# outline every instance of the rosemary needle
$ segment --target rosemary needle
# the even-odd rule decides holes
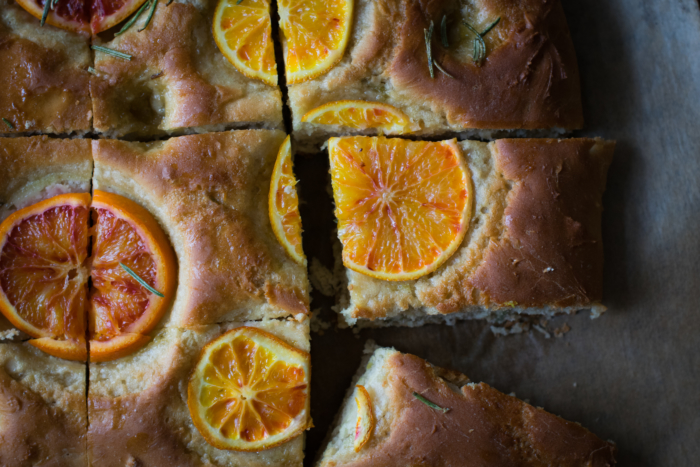
[[[141,285],[145,288],[150,292],[164,299],[164,295],[152,287],[144,280],[135,273],[132,269],[120,262],[119,263],[120,266]]]
[[[15,129],[14,124],[13,126],[12,122],[7,119],[3,117],[2,120],[8,128],[13,129]]]
[[[438,70],[450,78],[455,79],[455,77],[451,75],[451,74],[441,67],[437,61],[433,61],[433,63]]]
[[[115,36],[118,36],[122,34],[128,30],[136,21],[138,19],[145,9],[149,4],[148,0],[141,6],[130,20],[126,23],[125,24],[120,31],[115,34]]]
[[[465,21],[462,23],[474,34],[475,38],[473,54],[473,61],[476,63],[480,62],[483,58],[482,51],[485,56],[485,44],[483,38],[479,32],[475,28]]]
[[[92,74],[95,75],[97,75],[97,71],[92,67],[88,67],[87,71]]]
[[[168,3],[167,1],[166,6],[168,6],[174,1],[172,0],[168,0]]]
[[[501,18],[499,17],[481,33],[480,34],[481,37],[483,37],[490,31],[500,22]]]
[[[434,28],[434,24],[432,20],[431,21],[430,26],[428,30],[424,29],[425,40],[426,46],[428,63],[429,71],[431,79],[434,78],[434,73],[432,56],[431,43]]]
[[[53,1],[54,0],[45,0],[45,2],[40,25],[43,27],[45,23],[49,13],[49,11],[52,5]]]
[[[104,47],[95,45],[90,46],[93,50],[102,52],[116,57],[125,59],[126,60],[131,60],[132,56],[130,55]]]
[[[141,29],[137,30],[140,32],[146,29],[147,27],[150,23],[154,15],[158,2],[158,0],[151,0],[152,4],[152,8],[151,9],[144,25]]]
[[[449,48],[449,45],[447,33],[447,17],[448,16],[444,15],[441,22],[441,38],[442,44],[444,48]]]
[[[429,407],[433,409],[441,411],[444,413],[448,412],[451,409],[441,407],[434,403],[428,400],[417,392],[413,392],[413,396],[417,398],[420,401]]]
[[[236,5],[237,5],[241,4],[243,0],[237,0]]]

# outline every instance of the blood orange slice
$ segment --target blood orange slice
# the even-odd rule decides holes
[[[138,9],[146,0],[54,0],[54,7],[50,8],[45,23],[64,29],[76,32],[89,33],[98,33],[116,25]],[[35,17],[41,19],[44,13],[46,2],[51,0],[16,0],[22,7]]]
[[[308,389],[310,373],[310,357],[308,353],[292,347],[266,331],[250,327],[240,327],[230,331],[210,343],[204,348],[191,376],[188,388],[188,406],[194,424],[208,443],[220,449],[240,451],[259,451],[273,447],[288,441],[300,434],[310,426]]]
[[[327,103],[310,111],[301,118],[303,122],[326,125],[338,125],[350,128],[363,130],[371,128],[376,128],[387,134],[402,134],[410,131],[412,126],[408,117],[398,109],[388,104],[358,100],[347,100]]]
[[[370,396],[365,387],[361,385],[356,385],[357,391],[356,401],[358,414],[354,436],[354,448],[355,452],[360,451],[369,440],[374,429],[375,423],[373,412],[373,408]]]
[[[92,202],[88,193],[59,195],[15,212],[0,225],[0,311],[19,329],[35,338],[30,343],[52,355],[73,360],[85,360],[89,350],[91,361],[102,361],[114,359],[132,352],[149,340],[147,333],[152,330],[166,310],[176,285],[176,262],[167,238],[151,215],[142,207],[124,197],[96,190]],[[94,222],[93,229],[88,229],[91,209]],[[88,293],[88,280],[91,276],[93,285]]]
[[[92,361],[112,360],[132,352],[148,341],[147,333],[158,323],[166,309],[176,285],[176,262],[167,238],[149,212],[131,200],[111,193],[95,190],[92,203],[94,224],[92,265],[91,275],[92,281],[89,308],[90,357]],[[161,296],[150,291],[138,279],[146,282],[151,289],[159,292]]]
[[[36,338],[30,343],[53,355],[72,360],[84,360],[87,355],[85,339],[85,312],[87,297],[88,267],[88,223],[90,194],[66,194],[54,197],[17,211],[7,218],[0,226],[0,310],[15,327]]]

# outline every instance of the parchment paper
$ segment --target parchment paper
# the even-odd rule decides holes
[[[485,322],[473,321],[450,326],[431,325],[419,328],[387,328],[360,332],[328,330],[322,335],[312,334],[312,415],[316,426],[308,434],[306,465],[311,465],[358,366],[365,340],[371,338],[380,344],[418,355],[437,365],[461,370],[474,381],[483,381],[506,393],[515,392],[517,396],[567,419],[579,422],[601,437],[617,442],[621,466],[692,466],[700,464],[700,11],[696,0],[563,0],[581,68],[586,128],[575,136],[598,136],[619,141],[604,200],[603,226],[606,258],[604,300],[609,312],[594,321],[585,313],[558,319],[548,325],[549,331],[566,323],[572,328],[563,338],[547,338],[537,331],[497,338]],[[327,191],[327,163],[322,154],[312,158],[298,158],[296,164],[302,198],[307,202],[302,208],[306,253],[331,267],[332,206]],[[320,308],[325,319],[331,319],[333,301],[315,292],[311,309]]]

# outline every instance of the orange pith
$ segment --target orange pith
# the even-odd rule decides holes
[[[353,0],[280,0],[278,4],[280,19],[280,27],[286,40],[285,60],[287,84],[294,84],[315,78],[328,71],[342,59],[350,34],[353,10]]]
[[[406,115],[398,109],[390,105],[377,102],[372,102],[357,100],[345,100],[332,102],[313,109],[302,117],[302,121],[316,124],[331,125],[338,125],[361,130],[372,128],[376,128],[387,134],[400,134],[410,131],[410,121]]]
[[[273,41],[271,35],[270,4],[269,0],[242,0],[239,4],[238,0],[220,0],[214,15],[213,29],[215,41],[223,54],[240,72],[251,78],[259,79],[268,84],[273,86],[277,84],[277,70],[276,66]]]
[[[211,342],[204,348],[191,376],[188,388],[188,406],[193,422],[208,443],[220,449],[243,451],[258,451],[271,448],[296,437],[309,426],[308,415],[308,388],[310,367],[308,354],[287,344],[268,332],[252,327],[239,327],[228,332]]]
[[[283,143],[279,151],[273,171],[269,196],[269,205],[268,210],[273,231],[278,240],[293,259],[303,265],[307,263],[302,247],[302,234],[301,219],[298,208],[299,203],[296,188],[296,180],[293,170],[293,162],[291,154],[291,146],[289,135]]]
[[[155,326],[165,311],[175,288],[176,263],[166,237],[147,211],[126,198],[96,190],[92,202],[88,193],[60,195],[15,212],[0,225],[0,310],[14,325],[34,338],[30,343],[52,355],[73,360],[86,360],[89,344],[91,361],[111,360],[132,352],[148,341],[147,333]],[[161,298],[149,292],[119,266],[120,262],[128,266],[151,286],[166,296]],[[88,230],[91,210],[95,226]],[[90,276],[93,282],[89,292],[87,286]]]
[[[329,142],[332,182],[338,222],[338,234],[343,246],[343,262],[349,268],[361,273],[384,280],[407,280],[419,278],[433,271],[448,259],[458,248],[467,230],[471,209],[471,181],[468,169],[455,140],[439,142],[411,141],[378,137],[351,137],[347,138],[331,138]]]
[[[46,23],[66,30],[85,33],[99,33],[116,25],[138,9],[146,0],[59,0],[47,16]],[[45,0],[16,0],[20,5],[31,14],[40,19],[43,15]]]

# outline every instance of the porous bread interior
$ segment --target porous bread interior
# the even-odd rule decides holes
[[[504,210],[511,185],[494,166],[494,160],[490,153],[490,144],[472,141],[460,141],[459,144],[467,161],[473,183],[474,207],[469,229],[460,247],[447,262],[440,266],[435,272],[413,281],[386,281],[373,278],[346,268],[342,278],[345,283],[337,304],[333,309],[340,314],[339,327],[356,326],[360,328],[370,327],[403,326],[415,327],[433,323],[445,323],[452,326],[457,320],[472,319],[486,319],[491,322],[500,323],[515,319],[521,315],[534,315],[549,318],[559,314],[573,314],[583,308],[575,306],[565,307],[548,306],[535,308],[517,306],[491,307],[472,305],[450,313],[443,313],[429,303],[434,300],[433,289],[450,284],[457,277],[465,277],[479,265],[481,256],[491,240],[491,232],[495,229],[502,235],[504,228]],[[361,308],[376,312],[374,319],[365,319],[354,316]],[[599,303],[590,307],[591,317],[596,318],[607,309]],[[334,250],[336,262],[342,264],[342,245],[336,240]]]
[[[305,434],[301,435],[279,446],[260,452],[241,452],[216,449],[207,442],[192,423],[187,403],[188,382],[191,371],[204,346],[224,332],[242,326],[249,326],[266,330],[290,345],[306,352],[310,350],[308,321],[301,323],[291,320],[266,320],[203,326],[190,329],[168,328],[160,330],[146,347],[129,356],[110,362],[90,364],[89,398],[116,400],[125,397],[150,397],[141,395],[166,384],[177,384],[177,397],[170,397],[167,401],[154,400],[149,403],[166,405],[158,424],[172,434],[190,455],[196,457],[202,465],[242,467],[255,467],[285,465],[301,467],[304,455]]]
[[[363,359],[346,393],[345,398],[328,434],[320,450],[321,456],[315,464],[320,467],[324,465],[331,459],[341,465],[356,455],[354,448],[354,432],[357,420],[357,405],[355,401],[357,390],[356,385],[362,385],[368,391],[372,403],[375,422],[375,427],[369,440],[363,449],[377,444],[388,435],[392,419],[391,402],[383,387],[389,371],[385,364],[386,360],[398,351],[392,348],[377,347],[374,342],[368,341],[365,346]]]
[[[84,403],[76,407],[75,399],[84,399],[86,387],[86,369],[84,363],[69,361],[51,356],[26,343],[1,343],[0,348],[0,366],[7,374],[21,385],[29,389],[40,396],[48,405],[58,407],[64,411],[70,416],[80,418],[84,421],[86,416]],[[77,409],[79,413],[73,413]]]

